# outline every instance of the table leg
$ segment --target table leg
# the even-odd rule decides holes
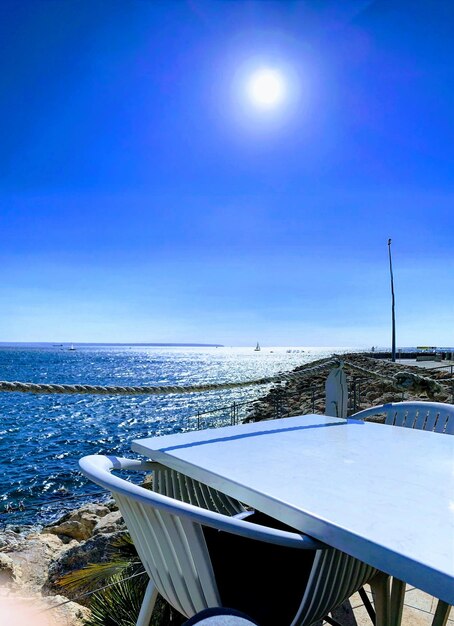
[[[437,607],[432,624],[432,626],[446,626],[450,611],[451,606],[439,599]]]
[[[372,591],[374,602],[376,617],[376,626],[390,626],[390,576],[383,572],[378,572],[369,583]]]
[[[391,617],[390,626],[400,626],[402,619],[402,615],[403,611],[404,601],[406,586],[405,582],[395,578],[393,578],[391,588],[391,596],[390,619]]]

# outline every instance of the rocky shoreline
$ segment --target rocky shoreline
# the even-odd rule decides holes
[[[112,499],[103,503],[86,505],[61,517],[57,522],[38,531],[18,532],[10,529],[0,533],[0,601],[7,602],[21,598],[29,602],[38,602],[45,607],[58,607],[48,612],[49,619],[42,623],[62,626],[82,626],[84,618],[89,615],[88,598],[78,598],[77,592],[62,591],[57,581],[65,574],[81,568],[91,563],[102,563],[110,560],[113,545],[127,532],[120,514]],[[355,410],[387,402],[406,400],[430,400],[444,402],[452,402],[452,381],[448,370],[427,372],[423,370],[372,358],[363,354],[339,355],[344,362],[350,386],[357,385],[359,389],[351,403],[349,413],[353,413],[353,401]],[[317,412],[324,413],[323,391],[327,373],[326,369],[316,371],[311,376],[289,381],[282,386],[276,386],[257,403],[247,421],[275,418],[276,404],[278,400],[282,416]],[[371,372],[385,376],[388,380],[374,377]],[[322,365],[327,359],[310,364],[311,366]],[[294,371],[304,370],[309,366],[301,366]],[[318,394],[314,394],[314,389],[320,390]]]
[[[362,353],[336,355],[338,360],[344,362],[350,394],[349,415],[365,408],[390,402],[426,400],[451,403],[453,394],[451,375],[449,369],[432,371],[428,371],[421,368],[370,357]],[[258,402],[246,421],[258,421],[276,417],[276,404],[280,417],[313,413],[323,413],[325,409],[325,383],[329,369],[322,369],[310,375],[288,381],[282,386],[276,385]],[[333,358],[312,362],[309,366],[322,365]],[[294,369],[293,372],[304,372],[308,366],[304,365]],[[387,380],[373,376],[374,372]]]
[[[49,623],[53,625],[53,620],[60,626],[81,626],[84,618],[90,613],[85,599],[67,602],[78,596],[78,592],[71,592],[67,589],[63,590],[58,584],[58,580],[67,573],[84,567],[91,563],[109,562],[112,547],[126,531],[121,515],[113,501],[110,500],[104,504],[88,504],[65,515],[54,524],[34,532],[7,530],[0,533],[0,597],[5,603],[8,599],[14,602],[19,598],[28,603],[38,604],[43,608],[60,606],[49,612]]]

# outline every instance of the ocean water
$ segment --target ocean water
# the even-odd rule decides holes
[[[134,456],[129,450],[131,439],[175,432],[196,427],[196,414],[227,407],[211,415],[201,417],[202,425],[215,425],[217,421],[229,420],[231,403],[246,403],[263,395],[270,387],[255,386],[230,390],[179,395],[145,396],[44,395],[0,392],[0,525],[25,525],[46,523],[65,510],[70,510],[99,490],[78,472],[78,459],[86,454],[107,453]],[[258,353],[252,348],[223,348],[76,345],[76,350],[68,350],[68,346],[39,345],[21,346],[0,346],[0,380],[45,383],[120,385],[186,385],[249,380],[288,371],[299,365],[333,354],[352,350],[333,348],[264,348]],[[6,509],[19,507],[24,510],[5,513]]]

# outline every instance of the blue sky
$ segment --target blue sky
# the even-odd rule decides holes
[[[392,238],[397,317],[397,345],[454,346],[454,88],[454,4],[442,1],[303,2],[183,0],[167,1],[3,0],[0,6],[0,257],[0,341],[199,342],[246,345],[372,346],[389,346],[391,313],[387,239]],[[280,70],[288,84],[288,97],[273,111],[257,109],[246,97],[245,81],[254,68],[266,66]]]

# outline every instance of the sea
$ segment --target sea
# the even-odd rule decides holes
[[[265,394],[271,386],[260,385],[248,387],[199,393],[127,396],[37,394],[0,391],[0,527],[15,527],[39,526],[53,521],[64,512],[98,496],[99,488],[86,480],[78,470],[78,460],[86,454],[111,454],[138,457],[129,450],[132,439],[168,434],[201,427],[210,427],[230,423],[234,404],[237,417],[246,415],[253,402]],[[258,352],[252,347],[207,347],[134,345],[56,344],[0,344],[0,380],[40,383],[153,386],[192,385],[252,380],[289,371],[296,367],[336,353],[351,352],[354,348],[263,347]]]
[[[98,496],[99,488],[86,480],[78,470],[78,460],[86,454],[111,454],[138,457],[129,450],[132,439],[175,433],[197,428],[213,427],[231,423],[232,417],[243,418],[252,410],[253,403],[268,392],[270,385],[256,385],[239,388],[198,393],[126,396],[41,394],[0,392],[0,526],[24,527],[49,523],[64,512]],[[15,381],[37,383],[152,386],[218,384],[251,380],[275,375],[331,355],[363,350],[355,347],[262,347],[260,351],[255,351],[255,345],[244,347],[70,344],[0,344],[0,381]],[[402,348],[410,352],[416,348]]]

